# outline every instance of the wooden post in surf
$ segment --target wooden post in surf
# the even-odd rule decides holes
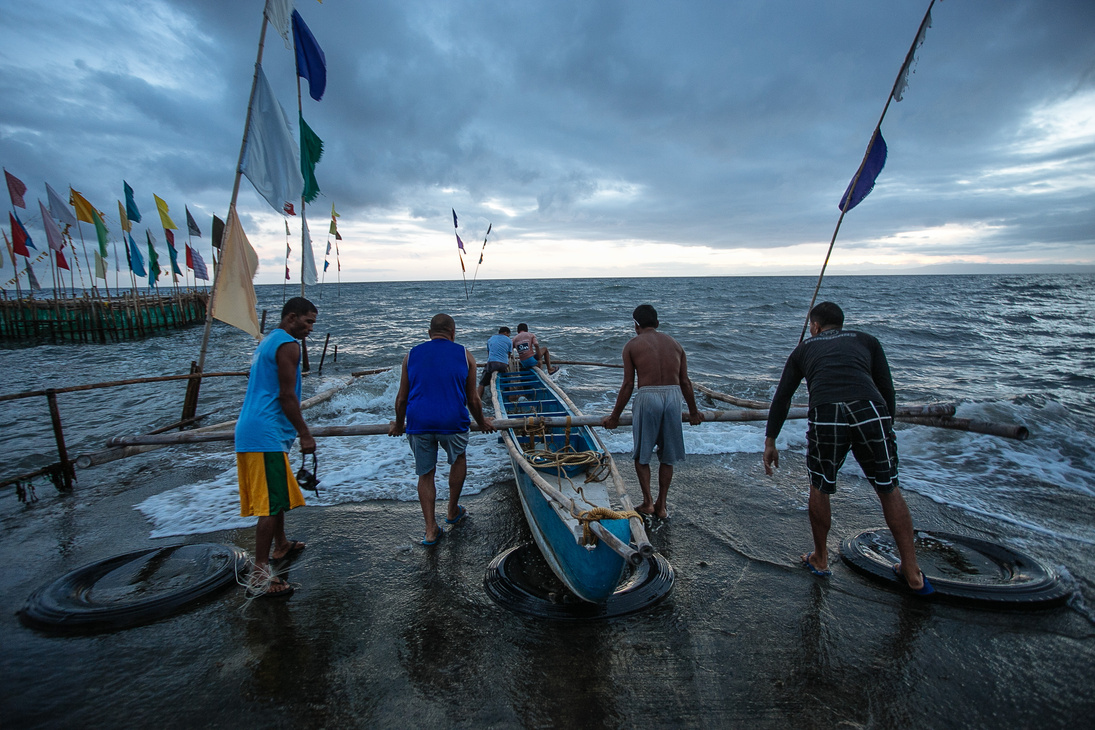
[[[71,491],[73,485],[74,471],[72,463],[69,461],[56,398],[56,392],[52,389],[48,389],[47,396],[52,424],[60,462],[62,485],[61,490],[66,491]]]

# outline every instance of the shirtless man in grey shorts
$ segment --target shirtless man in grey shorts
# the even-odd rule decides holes
[[[668,517],[667,496],[673,473],[673,464],[685,458],[681,412],[682,398],[688,407],[690,425],[697,425],[704,420],[703,414],[698,411],[683,349],[675,339],[656,330],[659,325],[656,310],[650,305],[644,304],[636,308],[633,313],[636,335],[623,348],[624,378],[612,413],[603,419],[602,426],[609,430],[619,426],[619,418],[632,395],[636,373],[638,377],[638,389],[633,407],[633,435],[635,468],[644,500],[635,510],[660,518]],[[657,445],[659,462],[658,481],[659,491],[656,503],[652,498],[650,459]]]

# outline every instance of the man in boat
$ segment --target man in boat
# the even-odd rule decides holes
[[[436,489],[435,480],[438,446],[446,450],[449,466],[449,499],[446,524],[458,524],[466,515],[466,509],[458,503],[467,472],[466,452],[470,423],[469,412],[484,433],[493,432],[493,419],[484,417],[476,383],[476,363],[469,350],[455,342],[455,322],[451,316],[440,312],[432,318],[429,330],[429,340],[413,348],[403,361],[400,384],[395,403],[396,419],[389,424],[389,436],[406,434],[415,460],[418,495],[426,526],[421,544],[429,546],[436,544],[443,533],[435,518]]]
[[[490,380],[493,373],[506,371],[509,365],[510,354],[513,348],[513,344],[510,338],[511,331],[509,327],[503,326],[499,328],[498,333],[490,337],[487,342],[488,356],[483,375],[480,381],[477,393],[481,401],[486,387],[490,384]]]
[[[690,425],[699,425],[705,417],[697,408],[693,388],[687,373],[686,355],[680,344],[672,337],[657,331],[659,323],[655,308],[647,303],[634,309],[633,318],[636,335],[623,347],[624,377],[612,413],[601,421],[604,428],[613,429],[619,425],[619,418],[632,395],[636,373],[638,378],[638,389],[633,406],[633,460],[644,500],[635,510],[663,519],[668,517],[667,496],[672,478],[674,464],[685,459],[681,410],[682,400],[687,404]],[[652,500],[650,462],[656,445],[659,460],[657,501]]]
[[[844,315],[839,305],[825,301],[812,308],[809,317],[810,337],[799,344],[787,360],[769,412],[763,456],[764,471],[771,476],[779,461],[776,439],[784,423],[793,394],[804,377],[809,393],[807,444],[807,467],[811,482],[808,507],[814,550],[801,556],[802,565],[820,578],[832,575],[828,567],[827,537],[831,524],[830,495],[835,492],[837,474],[850,450],[880,499],[886,522],[896,543],[902,561],[893,566],[894,571],[917,595],[930,595],[934,590],[919,568],[915,553],[912,517],[898,486],[898,460],[892,415],[895,411],[895,392],[886,356],[879,341],[867,333],[843,329]]]
[[[288,452],[299,435],[302,454],[313,454],[317,446],[302,415],[300,403],[301,387],[301,348],[298,342],[312,332],[318,314],[315,305],[303,297],[294,297],[283,305],[280,324],[261,341],[253,356],[247,390],[235,431],[235,445],[242,516],[257,516],[255,562],[247,588],[248,597],[288,597],[294,590],[269,564],[287,563],[305,549],[305,543],[286,538],[284,522],[285,512],[305,504],[300,487],[290,466]]]
[[[512,344],[523,369],[530,369],[539,365],[544,366],[550,375],[557,372],[559,368],[551,366],[549,350],[545,347],[539,346],[536,336],[528,331],[528,324],[520,323],[517,328],[518,333],[513,339]]]

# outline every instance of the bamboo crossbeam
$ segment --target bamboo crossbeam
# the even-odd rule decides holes
[[[623,369],[623,364],[594,362],[590,361],[581,361],[561,360],[552,358],[553,363],[559,365],[577,365],[590,366],[605,367]]]
[[[956,418],[945,416],[934,417],[930,416],[905,416],[898,419],[903,422],[914,424],[993,435],[1023,441],[1029,438],[1029,430],[1021,425],[999,423],[979,421],[963,418]]]

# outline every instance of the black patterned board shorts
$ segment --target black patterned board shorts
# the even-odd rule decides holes
[[[876,491],[886,493],[898,486],[898,458],[892,420],[884,407],[865,400],[820,405],[810,410],[808,417],[807,446],[807,465],[812,485],[823,493],[831,494],[836,491],[836,477],[846,458],[849,449]]]

